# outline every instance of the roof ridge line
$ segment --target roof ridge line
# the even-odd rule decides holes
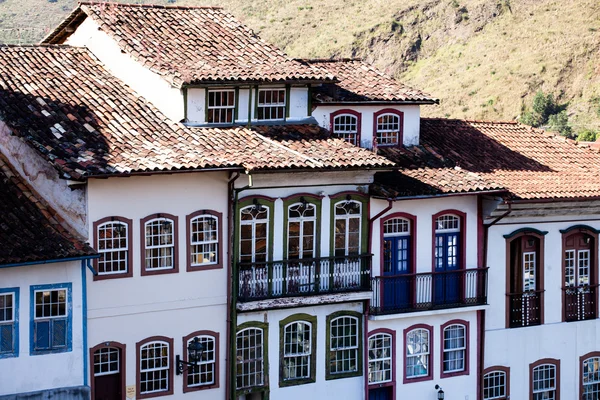
[[[223,10],[224,8],[220,6],[192,6],[170,5],[146,4],[120,3],[112,1],[82,1],[78,3],[79,6],[84,5],[95,5],[118,6],[128,7],[145,8],[151,8],[174,9],[202,9]]]
[[[467,119],[455,118],[433,117],[421,117],[422,120],[428,120],[451,121],[455,121],[473,123],[499,124],[523,125],[518,121],[514,120],[504,120],[506,121],[498,120],[485,120]]]
[[[355,61],[366,62],[364,59],[360,58],[354,58],[343,57],[339,58],[316,58],[312,59],[308,58],[294,58],[294,60],[302,61],[310,63],[315,63],[336,62],[350,62]]]
[[[264,141],[292,153],[308,161],[313,163],[317,166],[323,168],[323,163],[314,159],[313,158],[296,151],[278,142],[268,138],[253,130],[249,129],[252,133],[256,135]]]

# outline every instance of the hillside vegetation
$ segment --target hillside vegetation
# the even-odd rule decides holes
[[[565,104],[570,126],[575,134],[585,128],[600,130],[600,3],[596,0],[355,0],[336,1],[325,0],[125,0],[129,2],[192,5],[221,5],[251,27],[266,40],[275,43],[293,57],[362,57],[398,79],[427,91],[441,99],[441,105],[424,107],[423,115],[478,119],[512,120],[526,112],[531,106],[534,95],[540,91],[553,95],[557,102]],[[8,43],[25,43],[38,41],[77,4],[72,0],[0,0],[0,41]]]

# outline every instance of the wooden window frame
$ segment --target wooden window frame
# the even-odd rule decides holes
[[[404,128],[404,112],[396,109],[390,108],[386,108],[373,113],[373,135],[374,143],[377,139],[377,147],[399,147],[403,146]],[[378,122],[378,118],[387,114],[391,114],[399,117],[399,121],[398,142],[395,144],[381,144],[377,138],[378,136],[378,128],[377,130]]]
[[[378,328],[368,333],[367,342],[367,348],[370,339],[373,336],[381,334],[390,335],[391,337],[391,381],[386,382],[382,382],[370,383],[368,377],[368,371],[366,378],[367,384],[369,389],[375,389],[383,387],[392,387],[392,398],[395,399],[396,397],[396,369],[397,364],[396,343],[396,331],[386,328]],[[367,350],[367,363],[370,363],[370,360],[368,356],[369,352]]]
[[[458,319],[454,319],[447,322],[440,327],[440,379],[448,378],[456,376],[466,375],[470,375],[470,353],[470,325],[469,321]],[[445,372],[444,367],[444,360],[445,346],[444,335],[446,328],[453,325],[460,325],[464,327],[465,331],[465,346],[464,369],[461,371]]]
[[[542,365],[553,365],[555,368],[555,380],[556,384],[555,386],[556,396],[554,400],[560,400],[560,381],[561,377],[560,370],[560,359],[545,358],[537,361],[533,363],[529,364],[529,399],[532,400],[534,399],[533,387],[534,369]]]
[[[126,400],[126,346],[125,344],[113,341],[107,341],[99,344],[89,349],[90,359],[90,384],[91,400],[95,400],[95,391],[94,358],[94,354],[97,350],[108,347],[118,348],[120,351],[120,356],[119,363],[121,379],[120,380],[121,393],[122,393],[120,400]]]
[[[352,116],[356,118],[357,128],[355,135],[356,135],[356,141],[355,145],[361,148],[361,137],[362,115],[360,112],[350,109],[340,109],[330,114],[330,125],[333,136],[342,139],[351,143],[347,140],[338,136],[335,131],[334,126],[335,128],[335,122],[336,118],[342,116],[347,115]]]
[[[353,311],[340,311],[327,315],[326,320],[326,348],[325,379],[330,380],[361,376],[363,375],[363,345],[364,347],[363,339],[364,335],[363,328],[363,316],[361,313]],[[357,366],[356,371],[350,371],[334,373],[331,372],[331,352],[336,350],[331,350],[331,324],[335,319],[346,317],[355,318],[357,322]]]
[[[73,311],[72,288],[72,282],[65,283],[42,285],[30,285],[30,356],[70,352],[72,351],[73,329]],[[36,292],[43,291],[56,291],[59,290],[66,290],[66,295],[65,314],[64,318],[50,317],[46,317],[36,318]],[[48,349],[36,349],[36,328],[38,321],[43,320],[53,321],[49,326],[49,333],[53,328],[54,321],[60,319],[65,319],[67,324],[66,329],[66,342],[64,347],[56,348],[52,348],[52,338],[48,338],[50,346]]]
[[[223,268],[223,234],[222,213],[211,210],[200,210],[186,216],[186,244],[187,266],[186,271],[188,272],[208,270]],[[191,224],[194,219],[198,217],[202,217],[207,216],[216,218],[217,222],[217,262],[204,264],[192,265],[192,253],[191,248],[192,244],[191,241],[192,237]]]
[[[403,384],[433,380],[434,354],[434,345],[433,347],[434,339],[434,327],[426,324],[415,324],[403,330]],[[420,329],[423,329],[429,332],[428,374],[426,376],[414,377],[407,377],[407,337],[410,332]]]
[[[436,224],[438,218],[447,215],[452,215],[458,217],[459,221],[459,238],[460,242],[459,247],[460,256],[458,259],[459,266],[458,270],[466,270],[466,237],[467,231],[466,226],[467,218],[467,214],[457,209],[446,209],[432,215],[432,272],[435,272],[436,264],[435,254],[436,236],[437,231]],[[464,297],[463,293],[460,295]]]
[[[390,220],[399,218],[408,220],[410,224],[409,230],[410,244],[410,257],[408,265],[409,269],[409,274],[416,273],[417,243],[417,216],[402,212],[397,212],[392,214],[388,215],[381,219],[380,224],[380,244],[381,242],[380,251],[380,276],[383,276],[384,262],[385,258],[384,253],[384,248],[383,244],[386,236],[384,232],[384,224]],[[393,237],[393,234],[388,236]]]
[[[119,222],[125,224],[127,228],[127,240],[128,244],[127,251],[127,271],[121,273],[105,274],[100,274],[99,272],[92,277],[94,281],[132,277],[133,275],[133,220],[119,216],[109,216],[93,222],[93,242],[96,249],[99,249],[99,239],[98,230],[101,225],[110,222]],[[99,258],[93,259],[93,264],[96,271],[99,271]]]
[[[503,372],[505,375],[505,395],[503,398],[493,399],[494,400],[505,400],[510,398],[510,367],[498,366],[497,364],[496,366],[492,366],[484,369],[482,373],[482,382],[481,386],[482,390],[481,397],[484,400],[483,394],[485,378],[485,375],[495,372]]]
[[[0,295],[12,294],[12,322],[0,322],[0,328],[4,326],[11,326],[13,342],[13,347],[11,352],[6,352],[0,353],[0,359],[18,357],[19,355],[19,338],[20,334],[19,327],[19,319],[20,297],[20,287],[12,287],[10,288],[0,288]]]
[[[279,345],[280,349],[279,372],[279,387],[284,387],[302,385],[316,382],[317,332],[317,317],[309,314],[305,314],[294,314],[284,319],[279,322]],[[308,377],[303,378],[289,379],[285,380],[284,377],[285,340],[285,328],[290,324],[296,322],[301,322],[311,324],[311,353],[309,358],[310,368],[310,372]]]
[[[287,84],[286,86],[266,87],[256,87],[255,94],[255,120],[263,122],[278,121],[285,121],[288,116],[289,112],[289,108],[290,94],[291,89]],[[284,91],[284,104],[282,105],[278,103],[275,105],[271,104],[267,105],[260,105],[259,101],[260,93],[265,91]],[[283,117],[274,119],[259,119],[259,108],[279,108],[283,106]]]
[[[141,272],[141,276],[146,276],[179,273],[179,233],[178,216],[165,213],[155,213],[143,218],[140,222],[140,236],[141,256],[140,254],[141,264],[140,268]],[[162,219],[162,218],[171,220],[173,223],[173,268],[166,269],[150,270],[146,269],[146,227],[146,223],[155,219]]]
[[[590,265],[590,286],[598,285],[599,281],[598,276],[599,272],[598,249],[598,240],[599,238],[598,231],[591,227],[580,225],[576,225],[564,230],[560,230],[562,247],[561,260],[561,285],[562,289],[561,293],[562,303],[562,321],[567,323],[566,312],[565,270],[566,266],[565,253],[567,251],[566,242],[570,236],[581,233],[589,235],[593,240],[594,242],[590,251],[590,255],[592,258]],[[596,287],[594,299],[595,301],[595,314],[593,318],[594,319],[598,318],[599,296],[600,287]],[[579,267],[575,266],[576,270]]]
[[[350,191],[346,191],[330,195],[330,253],[331,257],[335,257],[335,225],[336,217],[335,213],[336,205],[348,201],[353,201],[361,203],[361,212],[360,216],[361,220],[360,229],[360,250],[359,255],[365,254],[369,250],[368,235],[368,215],[370,215],[370,203],[367,196],[359,192]]]
[[[239,91],[237,88],[206,88],[205,91],[206,100],[205,101],[206,105],[205,116],[205,120],[207,124],[218,126],[225,126],[232,125],[235,123],[237,116],[238,101]],[[224,92],[233,93],[234,99],[234,106],[209,106],[210,101],[209,99],[210,93],[214,93],[217,92]],[[227,110],[232,109],[232,122],[208,122],[210,110]]]
[[[173,377],[175,369],[175,363],[173,343],[174,343],[172,338],[161,336],[153,336],[136,343],[136,398],[141,399],[165,396],[173,394]],[[141,350],[143,346],[152,342],[160,342],[167,343],[169,347],[169,368],[168,370],[169,376],[167,381],[168,385],[168,390],[159,392],[149,393],[141,393]]]
[[[188,373],[189,367],[184,368],[183,373],[183,393],[193,392],[218,388],[220,383],[219,378],[220,359],[219,357],[220,341],[219,332],[216,332],[208,330],[200,330],[183,337],[182,342],[183,355],[182,357],[183,361],[188,361],[188,354],[187,349],[189,341],[196,337],[203,336],[209,336],[213,338],[215,343],[214,378],[214,383],[195,386],[188,386]]]
[[[579,397],[577,398],[582,398],[584,393],[584,385],[583,381],[584,367],[584,363],[587,359],[594,358],[600,358],[600,351],[593,351],[581,356],[579,360]]]
[[[241,389],[237,388],[237,373],[233,376],[235,390],[235,394],[237,397],[253,393],[262,393],[262,399],[268,398],[269,388],[269,366],[268,337],[269,324],[256,321],[248,321],[237,326],[235,340],[235,349],[236,357],[235,368],[237,372],[237,365],[238,367],[237,356],[237,336],[243,331],[247,329],[258,329],[262,330],[262,339],[263,341],[262,346],[263,350],[262,359],[263,365],[262,363],[263,384],[261,385],[242,388]]]

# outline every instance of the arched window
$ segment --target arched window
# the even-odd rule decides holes
[[[357,255],[361,253],[361,238],[362,206],[361,202],[353,200],[346,200],[335,204],[335,256]]]
[[[458,271],[464,268],[463,261],[464,253],[463,232],[462,233],[463,226],[464,214],[454,210],[448,210],[434,216],[434,228],[435,232],[434,251],[434,285],[435,289],[434,298],[434,304],[451,304],[459,302],[461,299],[462,274]]]
[[[125,345],[117,342],[106,341],[90,349],[91,357],[91,365],[93,373],[91,383],[91,400],[102,399],[120,399],[125,392]]]
[[[597,300],[596,288],[598,264],[596,255],[597,234],[591,228],[579,227],[574,227],[562,232],[563,236],[563,274],[564,278],[563,293],[563,321],[574,321],[590,319],[595,319],[597,314]]]
[[[530,365],[530,392],[532,400],[559,400],[560,395],[559,384],[560,380],[559,369],[559,361],[551,359],[544,359]]]
[[[316,236],[316,205],[305,202],[291,204],[288,208],[288,259],[306,259],[315,257],[316,244],[315,240]]]
[[[174,272],[178,272],[177,253],[177,217],[167,214],[157,214],[144,218],[142,221],[145,237],[142,243],[142,253],[144,256],[144,265],[142,269],[142,275],[155,273]]]
[[[594,352],[591,357],[583,356],[581,366],[581,398],[584,400],[595,400],[600,398],[600,353]]]
[[[237,367],[236,385],[237,389],[243,389],[261,386],[265,384],[264,375],[264,356],[264,332],[262,328],[255,327],[251,327],[240,330],[236,336],[236,349],[237,355],[236,359]]]
[[[390,382],[392,381],[392,372],[394,367],[392,362],[393,344],[392,335],[385,333],[379,333],[369,337],[368,346],[369,363],[368,378],[369,384],[374,384]]]
[[[342,110],[337,113],[332,114],[332,130],[333,134],[355,145],[360,145],[360,114],[354,113],[354,112]]]
[[[392,109],[385,109],[374,114],[375,126],[374,133],[375,131],[375,137],[379,146],[393,146],[402,144],[403,120],[403,114],[399,111]]]
[[[284,326],[283,377],[283,381],[290,381],[302,379],[309,379],[311,376],[312,332],[312,323],[305,321],[294,321]]]
[[[173,380],[172,374],[173,370],[171,348],[172,350],[172,339],[160,337],[149,338],[138,343],[138,379],[139,397],[144,398],[156,393],[167,394],[172,394],[173,390],[172,384]]]
[[[197,335],[192,335],[188,336],[185,342],[184,350],[191,344],[195,337],[198,337],[199,341],[204,347],[201,358],[196,368],[186,370],[186,377],[184,377],[187,389],[209,387],[216,387],[218,384],[217,379],[218,373],[217,364],[218,360],[217,356],[218,352],[218,342],[215,336],[206,334],[195,336]]]
[[[357,374],[361,373],[360,365],[361,361],[360,354],[361,330],[360,321],[357,316],[344,315],[338,316],[334,315],[328,316],[330,334],[328,342],[328,376],[333,377],[337,375],[353,374]]]
[[[98,274],[94,276],[94,280],[127,277],[132,276],[132,259],[131,242],[132,238],[131,227],[132,221],[126,218],[113,216],[102,219],[93,223],[95,247],[100,255],[99,259],[94,260],[94,264]]]
[[[259,203],[245,207],[240,210],[240,262],[265,262],[268,258],[269,213],[270,209],[266,206]]]
[[[442,374],[454,375],[454,374],[466,372],[468,367],[468,329],[466,325],[462,323],[453,323],[452,321],[442,326],[443,343],[442,370]]]
[[[384,231],[384,248],[383,275],[393,275],[410,273],[411,265],[411,248],[412,244],[411,231],[411,220],[404,218],[392,218],[385,221],[383,225]]]
[[[508,399],[510,394],[509,389],[509,368],[500,366],[487,368],[485,369],[483,377],[483,400],[501,400]]]
[[[405,384],[408,380],[423,378],[431,378],[431,350],[430,346],[431,342],[431,332],[430,328],[419,328],[405,331]]]

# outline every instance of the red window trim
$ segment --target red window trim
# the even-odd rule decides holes
[[[484,369],[482,373],[482,380],[485,376],[486,374],[497,371],[505,373],[505,395],[504,399],[510,399],[510,367],[498,366],[497,364],[496,366],[492,366]],[[484,386],[482,381],[482,390],[481,397],[483,400],[483,390]]]
[[[465,375],[470,375],[470,359],[469,355],[470,349],[470,325],[469,321],[459,319],[455,319],[447,322],[440,327],[440,378],[448,378],[456,376]],[[465,329],[465,350],[464,369],[463,371],[449,372],[448,373],[444,372],[444,330],[451,325],[463,325]]]
[[[90,359],[90,384],[91,400],[95,400],[95,395],[94,362],[94,353],[98,350],[103,348],[110,347],[118,348],[120,351],[119,357],[120,378],[121,396],[121,400],[125,400],[126,398],[126,345],[118,342],[112,341],[107,341],[99,344],[89,349]]]
[[[560,360],[556,359],[546,358],[537,361],[533,363],[529,364],[529,399],[533,400],[533,369],[541,365],[546,364],[554,365],[556,368],[556,396],[555,400],[560,400],[560,378],[561,380],[560,371]]]
[[[172,395],[173,393],[174,357],[173,340],[174,339],[162,336],[153,336],[136,343],[136,398],[141,399]],[[169,387],[167,391],[145,394],[141,394],[141,382],[140,378],[141,372],[141,347],[150,342],[154,342],[155,341],[167,342],[169,346],[169,379],[168,383]]]
[[[403,384],[433,380],[433,371],[434,349],[433,345],[434,341],[433,326],[428,325],[424,324],[415,324],[403,330],[403,367]],[[426,376],[415,378],[408,378],[406,373],[407,369],[407,353],[406,349],[407,337],[408,333],[417,329],[424,329],[429,331],[429,354],[428,367],[429,365],[428,375]]]
[[[188,386],[188,371],[186,367],[184,367],[183,378],[183,393],[219,388],[219,349],[220,345],[219,334],[220,333],[208,330],[202,330],[191,333],[182,339],[182,345],[183,352],[182,357],[184,361],[187,361],[187,342],[197,336],[212,336],[215,340],[215,368],[214,377],[215,383],[208,385],[196,386],[192,387]]]
[[[566,300],[565,281],[565,261],[566,241],[570,236],[581,233],[584,233],[592,237],[594,241],[590,254],[592,258],[592,262],[590,266],[590,273],[591,277],[590,282],[591,286],[598,284],[598,273],[599,269],[598,258],[598,233],[583,227],[575,229],[567,229],[561,236],[562,245],[561,262],[561,275],[562,295],[561,293],[562,301],[562,322],[567,322],[566,317]],[[596,288],[595,301],[594,319],[598,318],[599,288]]]
[[[127,270],[126,272],[115,274],[103,275],[97,274],[93,276],[93,281],[131,277],[133,276],[133,237],[132,233],[133,225],[133,220],[119,216],[112,216],[103,218],[94,222],[93,223],[93,241],[96,251],[99,247],[98,242],[99,239],[98,234],[98,227],[103,223],[117,221],[127,224],[127,239],[128,243]],[[93,260],[93,264],[96,271],[99,271],[99,259],[97,258]]]
[[[222,213],[210,210],[200,210],[186,216],[186,246],[187,266],[186,271],[189,272],[207,270],[219,269],[223,268],[223,236]],[[215,264],[192,266],[191,253],[191,220],[198,216],[202,216],[205,215],[209,215],[217,218],[217,230],[218,228],[217,237],[218,241],[217,246],[217,263]]]
[[[366,366],[368,371],[369,358],[368,357],[368,340],[373,336],[379,334],[387,334],[391,335],[391,354],[392,358],[391,367],[392,368],[391,375],[392,379],[391,382],[381,383],[376,383],[372,384],[368,383],[368,375],[365,380],[366,380],[369,389],[374,389],[384,387],[392,387],[392,398],[395,399],[396,397],[396,367],[397,363],[396,358],[397,354],[396,347],[396,331],[386,328],[379,328],[369,332],[367,336],[367,341],[366,345],[367,351],[367,362]]]
[[[334,131],[334,121],[336,117],[345,114],[351,115],[356,117],[357,119],[356,146],[361,146],[361,133],[362,115],[360,112],[350,109],[342,109],[334,112],[330,114],[330,126],[332,134],[337,137]]]
[[[385,114],[393,114],[399,116],[399,125],[400,129],[398,133],[398,142],[396,145],[384,144],[377,143],[377,146],[386,147],[393,147],[395,146],[399,147],[403,145],[404,118],[404,113],[396,109],[389,108],[385,108],[374,113],[373,118],[373,135],[374,141],[377,137],[377,121],[379,117]]]
[[[403,218],[410,221],[410,230],[409,232],[411,240],[411,251],[409,263],[409,273],[416,273],[417,240],[417,217],[411,214],[402,212],[397,212],[386,216],[381,219],[380,224],[380,276],[383,276],[384,250],[384,225],[387,220],[398,218]]]
[[[506,292],[505,301],[505,329],[518,329],[516,328],[510,328],[510,298],[509,293],[511,293],[510,289],[511,275],[511,243],[515,240],[519,239],[524,236],[533,236],[539,240],[538,266],[539,272],[539,285],[541,293],[540,298],[540,325],[544,325],[544,304],[545,300],[544,291],[544,256],[545,252],[544,245],[544,235],[540,234],[535,231],[524,228],[518,233],[513,236],[506,238],[506,249],[505,256],[506,262],[505,271],[505,288]]]
[[[577,398],[582,398],[583,394],[584,385],[583,384],[583,371],[584,361],[589,358],[596,357],[600,357],[600,351],[595,351],[582,355],[580,358],[580,363],[579,384],[579,397]]]
[[[455,209],[446,209],[448,210],[443,210],[433,215],[432,216],[432,272],[435,272],[435,247],[436,225],[436,220],[440,217],[446,215],[454,215],[459,218],[460,228],[460,247],[459,270],[463,270],[466,269],[466,223],[466,213]]]
[[[179,273],[179,234],[178,217],[174,215],[166,213],[155,213],[143,218],[140,222],[140,234],[141,256],[140,254],[141,263],[140,268],[141,272],[141,276],[160,275],[164,274]],[[173,221],[174,243],[174,265],[172,269],[156,270],[158,271],[146,270],[145,247],[146,240],[145,231],[145,223],[155,218],[166,218]]]

